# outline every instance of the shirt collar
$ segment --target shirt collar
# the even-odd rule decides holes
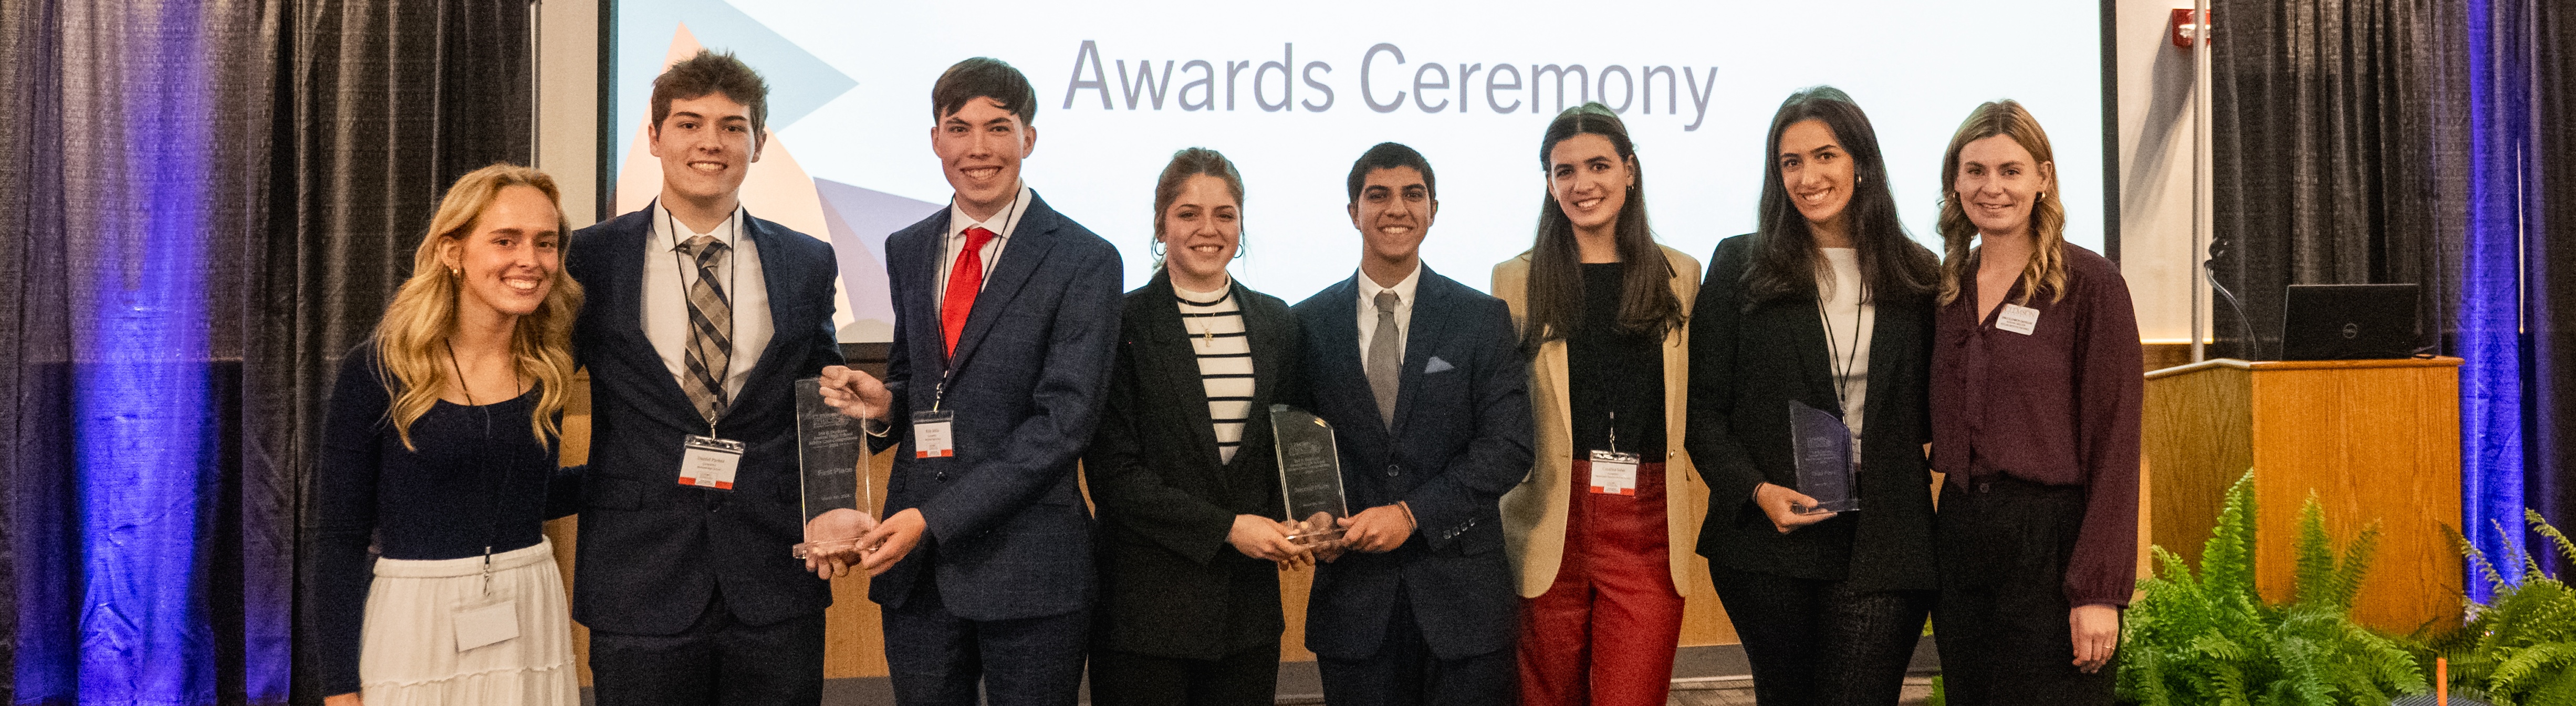
[[[1415,300],[1415,291],[1418,286],[1423,267],[1418,260],[1416,266],[1407,276],[1391,287],[1381,287],[1363,270],[1356,274],[1355,279],[1359,286],[1359,302],[1363,308],[1373,309],[1376,294],[1381,291],[1393,291],[1399,297],[1399,306],[1410,306]]]
[[[997,238],[1006,241],[1013,235],[1016,227],[1025,215],[1026,207],[1033,199],[1033,191],[1023,180],[1017,193],[1011,203],[1006,204],[987,221],[977,221],[967,214],[952,195],[949,237],[953,239],[961,236],[970,227],[982,226],[995,233]]]
[[[664,246],[673,247],[699,235],[709,236],[731,248],[739,245],[735,241],[737,235],[748,236],[746,229],[739,227],[746,215],[745,208],[740,204],[728,215],[727,220],[718,224],[711,232],[699,233],[692,230],[688,225],[678,222],[673,214],[656,199],[655,204],[655,229],[664,241]]]

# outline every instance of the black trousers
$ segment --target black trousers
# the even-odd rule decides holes
[[[1515,703],[1517,668],[1514,649],[1507,648],[1457,659],[1440,659],[1430,648],[1407,600],[1399,598],[1391,612],[1390,621],[1378,653],[1365,659],[1347,660],[1318,656],[1318,668],[1326,702],[1334,706],[1486,706]]]
[[[1059,615],[977,622],[946,611],[928,567],[902,607],[882,611],[891,683],[898,701],[905,706],[1074,706],[1078,700],[1091,618],[1087,609]]]
[[[1934,616],[1936,641],[1942,660],[1946,699],[1955,706],[2060,705],[2111,705],[2118,659],[2089,675],[2075,668],[2064,576],[2084,516],[2086,488],[2075,486],[2049,486],[2006,478],[1971,481],[1973,488],[1944,484],[1937,520],[1937,548],[1941,563],[1942,591]]]
[[[1935,596],[1934,591],[1855,591],[1849,582],[1804,579],[1737,569],[1712,561],[1710,578],[1743,644],[1753,674],[1756,702],[1762,706],[1888,706],[1899,701],[1905,674]]]
[[[589,661],[593,673],[595,702],[601,706],[791,705],[812,706],[821,702],[825,616],[819,611],[765,625],[743,625],[737,621],[718,593],[691,627],[673,635],[634,635],[592,630]]]
[[[1266,706],[1275,703],[1280,651],[1275,639],[1267,645],[1247,649],[1212,660],[1160,657],[1095,647],[1089,661],[1091,703],[1095,706]]]

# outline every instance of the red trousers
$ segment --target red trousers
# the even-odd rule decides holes
[[[1671,580],[1664,463],[1640,464],[1635,496],[1591,493],[1589,460],[1574,460],[1562,564],[1554,582],[1542,596],[1524,600],[1517,648],[1522,706],[1664,706],[1685,605]]]

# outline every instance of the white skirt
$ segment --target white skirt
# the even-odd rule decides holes
[[[484,604],[481,556],[444,560],[377,560],[365,611],[360,661],[361,695],[366,706],[470,706],[483,705],[576,706],[579,702],[566,596],[549,541],[492,556],[491,598],[515,599],[518,637],[459,652],[452,618],[458,607]]]

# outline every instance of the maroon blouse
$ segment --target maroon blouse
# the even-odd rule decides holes
[[[2061,248],[2067,271],[2064,298],[2034,297],[2024,305],[2038,310],[2037,322],[2028,335],[1995,326],[2003,306],[1980,322],[1976,317],[1976,261],[1964,270],[1961,296],[1937,311],[1931,381],[1932,465],[1954,483],[1998,475],[2049,485],[2088,485],[2086,511],[2063,584],[2070,605],[2105,604],[2125,607],[2134,589],[2143,378],[2142,348],[2129,292],[2116,264],[2089,250],[2069,244]],[[2017,283],[2005,301],[2017,301],[2023,290]]]

